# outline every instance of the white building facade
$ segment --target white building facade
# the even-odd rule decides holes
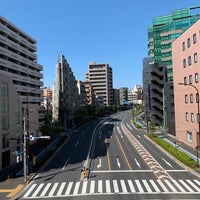
[[[7,20],[0,15],[0,71],[1,75],[8,78],[9,87],[10,87],[11,81],[16,89],[9,90],[9,91],[13,93],[9,93],[11,100],[14,96],[16,90],[17,94],[19,97],[19,105],[23,105],[20,108],[20,113],[23,109],[23,114],[27,121],[27,134],[33,133],[37,135],[39,132],[39,127],[43,125],[42,122],[40,125],[40,118],[43,118],[43,115],[39,114],[39,105],[42,100],[42,90],[40,89],[43,84],[41,80],[43,78],[42,69],[43,71],[43,66],[37,63],[37,54],[36,56],[37,49],[36,44],[36,40],[24,32]],[[22,118],[20,118],[20,131],[22,131]],[[2,131],[2,127],[0,127],[0,132]],[[13,163],[11,161],[8,165]],[[11,114],[15,113],[15,109],[14,111]],[[9,118],[11,119],[11,115]],[[13,123],[9,123],[10,125]],[[15,133],[18,134],[18,132]],[[18,138],[18,136],[15,137]]]

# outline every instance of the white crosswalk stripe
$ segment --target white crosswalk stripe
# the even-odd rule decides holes
[[[93,180],[91,181],[90,190],[90,194],[93,194],[95,190],[95,181]]]
[[[41,196],[45,196],[48,190],[51,185],[51,183],[48,183],[45,187],[41,194]]]
[[[69,182],[65,195],[67,195],[65,196],[69,195],[72,188],[73,182]]]
[[[150,193],[158,194],[163,193],[185,193],[185,194],[189,193],[200,194],[200,181],[196,179],[192,180],[187,179],[185,180],[180,179],[176,180],[172,179],[172,180],[140,180],[91,180],[80,182],[72,182],[66,183],[68,182],[44,183],[34,183],[30,186],[26,192],[23,197],[25,199],[37,197],[39,198],[46,197],[64,197],[71,196],[103,194],[119,194]]]
[[[119,189],[117,180],[113,180],[114,193],[119,193]]]

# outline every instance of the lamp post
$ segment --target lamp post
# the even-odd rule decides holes
[[[200,142],[199,139],[200,141],[200,136],[199,138],[200,132],[200,115],[199,100],[199,92],[198,88],[194,85],[193,84],[181,83],[177,83],[180,85],[186,86],[190,86],[194,88],[196,91],[196,96],[197,110],[197,114],[198,130],[198,136],[196,140],[198,141],[196,141],[197,143],[196,151],[197,163],[197,167],[199,167],[199,154],[198,150]]]
[[[26,126],[25,115],[23,118],[24,123],[23,130],[24,137],[23,135],[23,149],[24,163],[23,162],[24,166],[24,180],[25,184],[27,180],[27,159],[26,161],[27,157],[27,154],[26,147],[27,149],[26,144],[26,137],[27,133],[26,130]]]

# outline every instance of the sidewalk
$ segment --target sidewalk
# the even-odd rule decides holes
[[[9,179],[9,178],[5,181],[4,182],[0,182],[0,199],[3,200],[7,200],[15,196],[25,185],[24,181],[24,177],[16,177],[18,178]]]
[[[161,138],[172,145],[173,146],[174,146],[180,151],[185,153],[190,157],[196,162],[197,162],[197,150],[182,142],[177,140],[175,136],[170,134],[168,134],[165,136],[161,135],[163,136]],[[199,161],[198,163],[200,164],[200,150],[198,153],[198,161]],[[195,171],[199,173],[200,173],[200,168],[197,168]]]

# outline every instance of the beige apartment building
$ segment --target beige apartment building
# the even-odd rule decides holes
[[[52,120],[54,121],[58,121],[64,126],[65,130],[66,130],[72,126],[74,118],[75,111],[79,109],[80,105],[80,101],[78,92],[77,83],[77,82],[71,68],[66,59],[64,55],[60,54],[57,59],[55,73],[53,89],[52,110]]]
[[[113,104],[113,85],[112,68],[108,65],[110,64],[98,64],[95,62],[90,62],[89,65],[88,71],[85,75],[85,81],[92,84],[95,96],[99,98],[103,98],[103,101],[105,106],[109,106]]]
[[[16,162],[16,159],[14,159],[9,156],[6,158],[8,159],[5,163],[2,159],[4,152],[9,152],[11,153],[6,155],[13,155],[12,153],[17,147],[20,151],[18,144],[14,144],[15,140],[19,142],[22,147],[22,143],[21,136],[23,133],[23,118],[25,118],[27,122],[27,134],[34,133],[35,135],[39,134],[39,128],[43,125],[43,121],[41,120],[44,116],[40,111],[40,104],[42,100],[42,90],[40,89],[43,84],[41,80],[43,78],[43,74],[41,72],[44,67],[37,63],[37,54],[36,56],[37,49],[36,44],[36,40],[31,37],[7,20],[0,15],[0,71],[1,75],[4,79],[1,78],[1,84],[8,84],[9,95],[5,98],[9,101],[8,107],[9,111],[5,116],[0,114],[0,121],[6,120],[7,126],[3,126],[1,123],[0,132],[0,141],[5,141],[4,137],[6,137],[6,145],[0,143],[0,170]],[[20,122],[13,121],[13,117],[16,113],[15,102],[19,97],[19,104]],[[1,118],[6,116],[6,118]]]
[[[199,83],[200,67],[200,20],[198,20],[179,37],[172,43],[172,54],[173,66],[174,88],[175,116],[176,138],[181,141],[194,148],[200,145],[199,128],[199,102],[200,82]]]

